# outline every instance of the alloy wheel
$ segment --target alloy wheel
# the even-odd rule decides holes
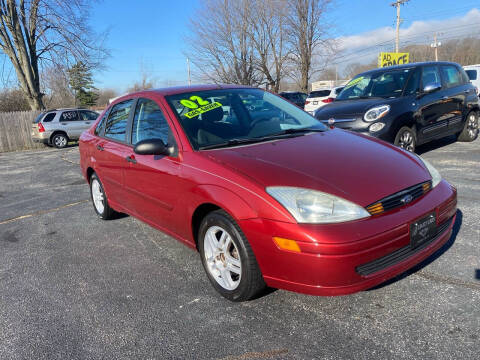
[[[230,234],[224,229],[218,226],[212,226],[205,232],[204,253],[208,271],[218,284],[227,290],[231,291],[236,289],[240,284],[242,269],[240,254]]]
[[[92,197],[94,204],[95,207],[99,214],[103,214],[105,208],[104,203],[104,196],[102,188],[98,180],[93,178],[91,186]]]
[[[54,143],[56,147],[65,147],[67,144],[67,139],[63,136],[56,136],[54,140]]]
[[[468,134],[472,140],[473,139],[474,139],[478,131],[478,125],[477,118],[475,114],[476,113],[471,113],[468,118],[467,127]]]
[[[399,143],[398,145],[402,148],[408,151],[413,152],[414,150],[414,139],[413,135],[410,131],[406,130],[401,134],[401,135],[399,139]]]

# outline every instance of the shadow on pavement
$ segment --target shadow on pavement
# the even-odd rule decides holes
[[[445,253],[454,243],[459,232],[463,219],[463,215],[462,211],[458,209],[456,215],[457,216],[452,231],[452,233],[448,241],[439,249],[434,253],[420,263],[403,273],[387,281],[372,288],[367,290],[368,291],[379,289],[394,283],[407,277],[413,274],[422,269],[430,264]],[[478,278],[480,278],[480,269],[476,270]]]
[[[454,143],[457,141],[455,136],[451,135],[453,136],[448,136],[444,138],[432,141],[423,145],[419,145],[415,151],[416,154],[421,155],[423,154]]]

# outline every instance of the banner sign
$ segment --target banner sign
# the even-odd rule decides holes
[[[385,52],[381,52],[379,55],[378,60],[378,67],[382,67],[405,64],[409,63],[409,53],[397,53],[393,52],[389,53]]]

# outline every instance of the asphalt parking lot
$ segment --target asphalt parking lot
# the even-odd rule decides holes
[[[232,303],[218,296],[205,276],[198,254],[178,242],[131,217],[125,217],[105,222],[96,217],[89,199],[88,187],[81,176],[78,164],[78,148],[0,154],[0,359],[324,359],[413,359],[478,359],[480,351],[480,140],[470,143],[456,143],[447,139],[419,149],[423,156],[434,164],[444,177],[458,188],[458,213],[453,235],[444,248],[413,270],[375,289],[343,297],[315,297],[277,290],[248,303]]]

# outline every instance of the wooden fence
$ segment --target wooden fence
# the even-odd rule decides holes
[[[0,152],[14,151],[23,150],[43,148],[46,146],[40,143],[34,143],[31,138],[31,132],[32,122],[40,112],[38,111],[24,111],[20,112],[0,113]]]

